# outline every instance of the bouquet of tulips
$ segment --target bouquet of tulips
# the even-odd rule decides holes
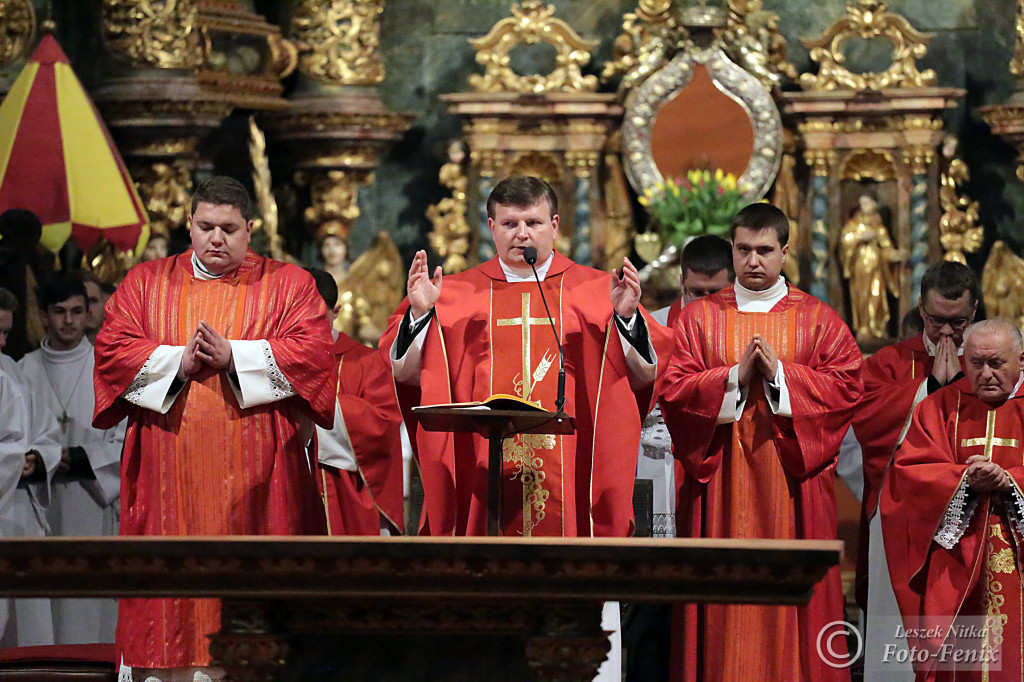
[[[705,170],[689,170],[684,178],[669,178],[646,190],[639,200],[655,222],[665,243],[681,246],[688,237],[704,234],[714,234],[727,237],[731,220],[741,207],[749,203],[744,194],[744,188],[739,185],[735,176],[717,169],[713,171]]]

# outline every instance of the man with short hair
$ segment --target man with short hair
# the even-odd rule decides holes
[[[862,447],[865,491],[862,500],[860,547],[858,553],[858,598],[866,608],[865,664],[877,664],[890,646],[901,652],[902,665],[888,665],[879,673],[894,682],[913,678],[913,670],[903,652],[907,652],[907,642],[891,624],[898,621],[899,613],[894,590],[906,589],[906,585],[892,585],[886,565],[884,531],[877,511],[880,490],[901,436],[905,433],[915,407],[928,396],[962,377],[963,332],[974,318],[978,303],[979,283],[974,273],[964,264],[942,261],[929,267],[922,279],[918,310],[924,326],[923,332],[880,350],[865,362],[862,374],[864,392],[853,422],[853,429]]]
[[[400,400],[416,450],[424,487],[424,509],[420,532],[436,535],[481,535],[487,532],[488,442],[479,436],[424,431],[406,409],[412,406],[483,400],[494,394],[505,392],[553,411],[557,394],[559,349],[525,250],[535,249],[537,273],[566,355],[565,411],[576,419],[577,432],[561,436],[521,434],[504,441],[502,533],[513,536],[627,536],[632,530],[632,492],[641,420],[651,407],[659,357],[663,363],[669,340],[665,328],[645,321],[646,312],[639,306],[640,284],[636,268],[625,258],[621,272],[612,276],[577,264],[554,250],[559,224],[556,195],[548,184],[536,178],[515,175],[496,184],[488,199],[488,221],[498,256],[476,268],[443,278],[440,266],[430,277],[425,251],[418,252],[409,271],[408,296],[393,316],[380,347],[390,350]]]
[[[1011,322],[997,318],[976,323],[965,331],[949,319],[962,319],[974,307],[954,309],[957,296],[943,309],[922,311],[931,325],[954,326],[963,339],[965,377],[930,394],[915,410],[905,438],[884,481],[879,504],[889,569],[893,582],[909,588],[895,591],[911,649],[921,653],[913,658],[918,679],[1019,680],[1024,674],[1024,617],[1020,552],[1024,522],[1024,471],[1021,454],[1024,437],[1024,396],[1021,389],[1024,352],[1020,330]],[[935,300],[923,298],[925,306]]]
[[[87,312],[85,325],[86,335],[91,343],[95,343],[95,339],[102,325],[105,313],[104,306],[110,294],[104,288],[103,284],[95,274],[85,269],[77,273],[86,289],[86,296]]]
[[[327,316],[335,341],[333,349],[338,363],[338,388],[333,428],[317,427],[320,491],[323,496],[329,534],[355,536],[403,534],[404,528],[403,468],[401,434],[402,419],[387,358],[382,352],[366,347],[333,327],[339,308],[337,283],[329,272],[317,268],[308,268],[327,307]]]
[[[92,417],[95,403],[92,382],[94,366],[94,348],[84,336],[87,314],[86,289],[77,276],[55,276],[42,285],[38,294],[41,318],[47,331],[40,348],[23,357],[19,365],[32,391],[43,397],[56,422],[55,436],[62,449],[60,462],[51,482],[51,499],[46,513],[50,534],[57,536],[101,536],[118,534],[120,482],[120,458],[124,435],[124,427],[93,428]],[[80,644],[113,641],[117,604],[114,599],[53,599],[52,603],[55,644]]]
[[[733,267],[731,246],[728,241],[716,235],[707,234],[695,237],[686,242],[680,253],[680,285],[681,297],[671,305],[651,312],[651,316],[660,323],[672,329],[682,307],[698,299],[716,292],[731,284],[735,277]]]
[[[324,305],[309,274],[297,267],[258,256],[249,247],[255,209],[247,189],[236,180],[217,175],[201,184],[193,197],[189,226],[192,248],[180,255],[144,262],[131,270],[108,303],[105,322],[97,338],[95,425],[105,428],[127,418],[128,429],[122,461],[122,535],[323,534],[327,529],[316,486],[313,423],[329,428],[333,421],[336,375]],[[124,664],[123,677],[144,680],[219,678],[223,671],[212,669],[207,637],[221,626],[219,601],[193,599],[121,599],[117,643]]]
[[[61,460],[61,448],[56,439],[57,423],[39,391],[31,391],[28,383],[13,359],[0,352],[0,378],[0,408],[0,480],[6,475],[7,458],[12,450],[21,453],[20,476],[14,479],[15,489],[9,489],[6,478],[0,485],[0,537],[42,537],[46,535],[46,509],[49,499],[49,481]],[[0,647],[53,645],[54,629],[50,600],[45,598],[22,598],[11,600],[0,600],[0,611],[8,610],[8,617],[4,628],[4,618],[0,615]],[[19,302],[9,290],[0,288],[0,351],[4,351]]]
[[[686,475],[677,509],[679,535],[718,538],[836,539],[837,519],[834,485],[837,454],[860,391],[861,354],[849,330],[830,307],[786,283],[781,274],[788,251],[789,221],[775,206],[756,202],[740,211],[731,223],[735,284],[685,307],[676,326],[676,349],[666,373],[661,408]],[[674,652],[674,672],[681,679],[755,679],[820,680],[849,679],[849,671],[828,665],[817,653],[816,638],[826,623],[843,619],[843,598],[839,568],[830,569],[805,607],[738,605],[687,605]],[[836,649],[844,653],[846,645],[836,641]]]

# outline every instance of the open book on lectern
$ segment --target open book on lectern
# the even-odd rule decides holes
[[[537,404],[510,394],[495,394],[482,401],[477,401],[412,407],[413,411],[430,408],[461,408],[471,410],[528,410],[540,412],[547,412],[544,408]]]

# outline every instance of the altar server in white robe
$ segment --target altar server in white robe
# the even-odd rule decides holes
[[[7,538],[46,536],[46,508],[49,498],[49,482],[61,459],[61,448],[56,439],[57,423],[40,393],[31,391],[21,371],[13,359],[2,353],[18,302],[10,291],[0,288],[0,372],[9,378],[11,391],[3,398],[20,406],[23,459],[22,468],[16,488],[0,510],[0,536]],[[50,600],[46,598],[25,598],[5,601],[11,610],[6,629],[0,637],[0,647],[50,645],[54,643],[52,615]],[[14,423],[2,422],[6,427]]]
[[[47,332],[40,349],[26,355],[19,364],[33,391],[44,397],[57,422],[56,436],[63,449],[61,460],[51,485],[51,496],[47,517],[52,536],[101,536],[118,534],[120,483],[120,456],[124,439],[124,425],[106,431],[91,427],[94,408],[93,374],[94,362],[93,347],[85,337],[87,295],[80,279],[60,277],[52,279],[41,287],[38,298],[43,322]],[[116,599],[53,599],[55,644],[113,642],[117,610]]]

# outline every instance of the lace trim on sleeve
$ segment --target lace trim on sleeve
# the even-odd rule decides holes
[[[967,483],[965,476],[961,481],[946,510],[942,525],[934,537],[935,541],[946,549],[952,549],[959,541],[964,534],[970,522],[978,503],[978,496],[973,496],[968,500]]]
[[[122,398],[134,404],[141,406],[144,392],[151,383],[150,379],[152,370],[155,365],[154,355],[150,355],[138,373],[126,389],[121,395]]]
[[[1024,498],[1015,483],[1008,494],[1010,498],[1010,503],[1007,507],[1008,514],[1012,523],[1018,534],[1024,535]]]
[[[263,351],[264,358],[266,365],[267,376],[273,400],[275,401],[295,395],[296,392],[279,367],[275,359],[269,342],[261,339],[260,344]]]

